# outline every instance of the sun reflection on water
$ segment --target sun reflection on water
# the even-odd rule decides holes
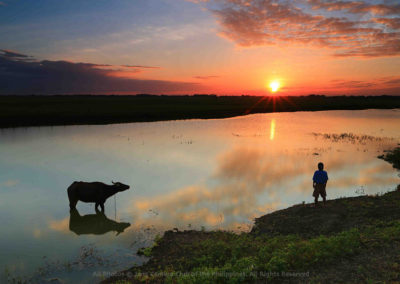
[[[276,123],[275,119],[273,119],[271,120],[270,129],[270,139],[271,141],[274,140],[275,135],[275,131]]]

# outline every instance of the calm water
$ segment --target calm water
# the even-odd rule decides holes
[[[301,202],[312,202],[311,178],[318,162],[323,160],[330,178],[327,189],[328,198],[385,192],[394,188],[400,181],[398,173],[387,163],[375,157],[400,142],[400,110],[366,110],[362,111],[339,111],[260,114],[222,120],[197,120],[125,124],[101,126],[38,127],[0,130],[0,265],[3,282],[6,277],[42,281],[56,277],[66,282],[72,282],[77,279],[93,282],[101,280],[98,274],[117,271],[146,261],[134,254],[138,248],[150,243],[154,235],[166,229],[179,228],[249,230],[254,217]],[[74,229],[70,231],[70,216],[66,189],[74,180],[111,182],[118,181],[131,185],[131,189],[109,199],[106,204],[106,217],[95,214],[93,204],[78,203],[79,216],[92,215],[84,217],[75,216],[71,222]],[[131,225],[122,232],[122,222],[127,222]],[[353,133],[353,135],[336,136],[344,133]]]

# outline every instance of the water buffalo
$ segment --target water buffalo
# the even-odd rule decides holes
[[[75,209],[78,201],[89,203],[95,203],[95,209],[97,210],[98,206],[100,205],[102,211],[104,212],[104,204],[107,199],[112,196],[118,192],[124,191],[130,188],[128,185],[123,184],[119,182],[113,183],[112,181],[112,185],[107,185],[103,183],[99,182],[73,182],[68,188],[68,194],[70,209]]]
[[[70,213],[69,229],[78,235],[87,234],[92,234],[99,235],[107,233],[113,231],[117,232],[117,236],[130,226],[130,223],[121,222],[117,222],[108,218],[103,212],[96,210],[96,214],[90,214],[82,216],[78,213],[77,209],[72,209]]]

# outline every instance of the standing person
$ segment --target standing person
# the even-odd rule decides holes
[[[318,162],[318,170],[314,172],[313,179],[313,189],[314,187],[313,195],[315,198],[315,207],[318,203],[318,199],[320,194],[323,199],[324,205],[326,202],[326,184],[328,180],[328,176],[327,172],[322,169],[324,169],[324,165],[321,161],[319,164]]]

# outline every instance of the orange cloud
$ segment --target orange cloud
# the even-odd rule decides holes
[[[379,4],[370,4],[365,1],[337,1],[315,0],[308,0],[307,2],[312,5],[312,9],[325,9],[329,11],[337,11],[344,10],[350,13],[361,14],[368,13],[382,15],[398,15],[400,12],[400,4],[395,5]]]
[[[208,8],[216,17],[221,28],[220,35],[233,41],[240,46],[245,47],[263,45],[290,44],[313,45],[313,46],[336,49],[334,55],[342,57],[353,56],[372,57],[400,55],[400,36],[399,17],[393,17],[400,14],[400,5],[370,4],[365,1],[333,1],[311,0],[295,1],[249,0],[245,1],[233,0],[205,1],[212,2],[218,7]],[[339,18],[337,14],[338,10],[343,14]],[[372,15],[379,15],[381,18],[373,18]]]
[[[399,28],[400,30],[400,18],[373,18],[374,21],[378,23],[383,24],[390,28],[398,30]]]

